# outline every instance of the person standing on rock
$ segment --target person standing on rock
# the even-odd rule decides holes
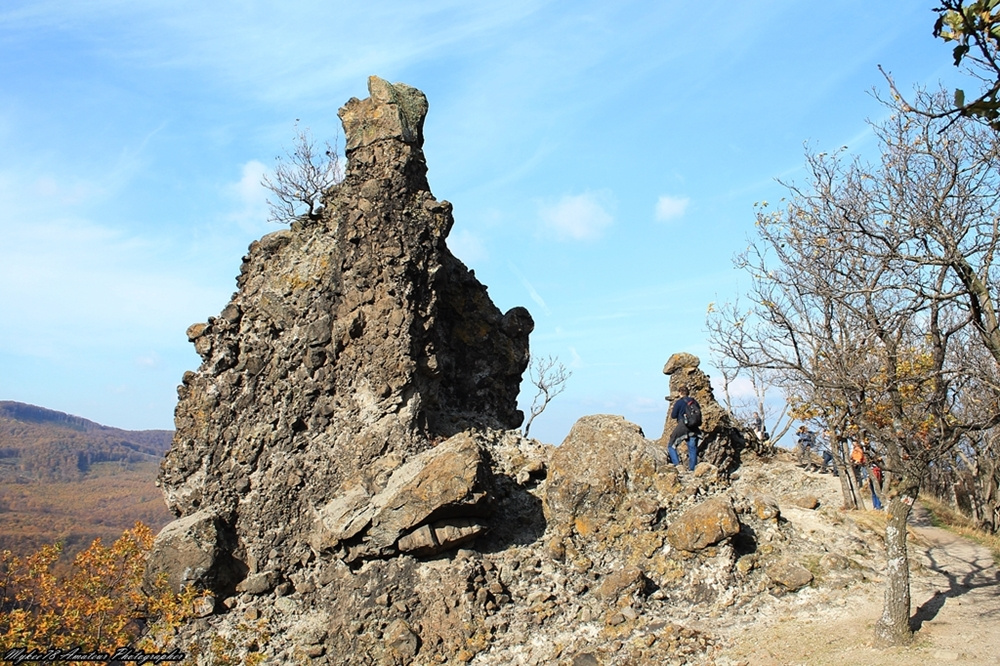
[[[677,425],[671,434],[668,446],[668,453],[672,462],[676,467],[680,463],[676,448],[676,442],[682,438],[686,438],[688,451],[688,469],[694,471],[697,461],[697,447],[701,421],[701,409],[699,404],[689,393],[689,389],[685,384],[677,388],[680,395],[674,403],[671,412],[671,418],[677,420]]]
[[[759,412],[754,412],[752,430],[754,434],[760,443],[763,444],[767,442],[769,438],[764,421]]]
[[[798,430],[797,437],[798,447],[798,462],[800,466],[810,467],[812,463],[812,449],[815,443],[814,433],[808,429],[804,424]]]
[[[833,432],[828,429],[823,431],[823,434],[819,441],[819,447],[822,453],[822,457],[823,461],[821,467],[821,472],[826,472],[828,464],[834,476],[840,476],[836,464],[834,461],[833,448],[834,444],[833,439]]]

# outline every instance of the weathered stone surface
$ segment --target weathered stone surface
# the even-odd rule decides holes
[[[667,540],[673,547],[686,551],[698,551],[739,533],[740,529],[738,518],[730,503],[723,498],[711,498],[688,510],[671,523],[667,531]]]
[[[347,142],[348,167],[344,181],[324,194],[321,220],[302,219],[251,244],[237,280],[239,290],[219,315],[187,330],[203,362],[197,373],[185,373],[175,414],[176,436],[158,477],[171,511],[182,517],[204,509],[228,519],[236,535],[234,556],[252,573],[268,570],[283,576],[310,554],[312,515],[318,506],[336,527],[324,540],[368,539],[372,546],[357,549],[357,557],[379,552],[424,518],[437,519],[434,493],[458,481],[467,470],[439,470],[444,481],[422,480],[407,501],[364,508],[365,497],[377,497],[398,468],[438,440],[472,428],[515,428],[524,419],[516,404],[521,376],[527,364],[531,317],[523,307],[500,313],[477,278],[447,249],[446,238],[453,224],[450,204],[431,196],[422,149],[422,124],[428,105],[420,90],[371,78],[369,100],[350,100],[341,111]]]
[[[672,355],[666,363],[663,369],[663,373],[667,375],[671,375],[681,370],[690,371],[696,370],[700,364],[700,359],[695,355],[685,352],[680,352]]]
[[[772,497],[768,495],[759,494],[752,497],[752,501],[755,513],[758,519],[763,520],[777,520],[780,516],[780,509],[776,500]]]
[[[797,494],[787,498],[787,502],[795,506],[806,509],[816,509],[819,505],[819,501],[816,496],[807,494]]]
[[[622,570],[606,576],[597,590],[597,594],[607,606],[616,608],[621,605],[629,603],[640,595],[643,591],[647,582],[641,570],[636,567],[627,567]]]
[[[811,583],[813,579],[813,574],[800,565],[790,560],[782,560],[767,567],[765,571],[769,579],[790,591],[795,591]]]
[[[544,505],[546,518],[552,524],[571,527],[584,535],[594,526],[613,522],[619,518],[618,512],[631,493],[639,493],[660,488],[664,494],[670,494],[677,476],[663,449],[646,440],[638,426],[614,415],[585,416],[577,421],[562,444],[553,454],[548,467],[548,477]]]
[[[373,76],[369,80],[370,97],[364,100],[350,99],[338,114],[343,122],[348,151],[383,140],[392,139],[419,146],[423,144],[423,124],[428,108],[427,100],[421,91],[404,84],[390,84],[386,81]]]
[[[270,571],[267,572],[253,573],[241,581],[236,587],[236,592],[243,592],[253,595],[261,595],[273,589],[275,585],[276,577],[274,572]]]
[[[462,433],[416,456],[392,472],[385,487],[374,495],[369,495],[364,488],[353,486],[342,495],[335,498],[316,512],[316,521],[310,537],[310,546],[319,551],[355,540],[346,556],[350,560],[363,556],[383,553],[394,545],[400,536],[433,517],[484,516],[488,513],[485,505],[489,469],[484,463],[481,449],[472,436]],[[466,533],[462,539],[444,529],[441,536],[444,544],[456,544],[468,539],[471,533]],[[431,541],[435,536],[433,531],[425,537]],[[422,550],[415,546],[401,550]],[[438,552],[448,549],[443,547]]]
[[[485,531],[485,527],[471,518],[453,518],[424,525],[400,538],[397,545],[400,552],[409,553],[418,556],[426,556],[438,554],[456,548],[460,545],[474,539]]]
[[[405,621],[398,619],[390,624],[385,633],[385,640],[386,650],[390,658],[395,659],[403,665],[411,663],[419,650],[420,644],[419,638]]]
[[[175,592],[187,585],[212,588],[227,585],[237,575],[228,556],[228,550],[231,546],[222,520],[209,511],[200,511],[170,523],[161,532],[150,555],[147,567],[147,580],[151,581],[161,574],[166,574],[168,583]]]
[[[665,448],[678,422],[670,417],[670,409],[679,395],[680,386],[687,386],[691,396],[699,402],[702,410],[703,422],[700,429],[702,434],[699,444],[698,460],[711,463],[724,474],[731,472],[739,466],[741,451],[748,445],[740,425],[730,413],[715,399],[709,376],[699,369],[700,359],[693,354],[683,352],[672,354],[662,371],[670,377],[669,384],[670,392],[663,433],[657,442]],[[679,456],[686,462],[687,456],[687,446],[677,446]]]

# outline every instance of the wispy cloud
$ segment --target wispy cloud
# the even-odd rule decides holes
[[[562,240],[594,240],[600,238],[608,227],[612,225],[614,218],[608,210],[613,206],[613,199],[610,193],[605,191],[564,196],[555,203],[543,203],[540,207],[539,214],[546,229],[553,233]]]
[[[657,221],[667,221],[681,217],[684,215],[690,202],[689,197],[676,197],[665,195],[658,197],[655,209],[655,216]]]
[[[546,315],[552,315],[551,311],[542,297],[534,287],[520,271],[512,263],[508,263],[511,270],[518,278],[527,291],[531,299],[544,311]]]
[[[431,0],[419,3],[370,2],[359,5],[312,0],[249,10],[240,3],[223,1],[209,4],[190,1],[133,3],[109,0],[67,4],[56,0],[40,0],[20,7],[0,9],[0,24],[6,23],[10,33],[59,30],[89,36],[95,44],[112,40],[131,66],[155,65],[204,72],[263,99],[276,100],[328,94],[331,84],[355,84],[371,73],[389,73],[467,44],[480,47],[546,6],[543,0],[520,0],[504,3],[456,3],[451,0]],[[329,39],[329,26],[349,27],[335,40]],[[309,47],[288,49],[290,42]]]
[[[462,229],[456,232],[452,232],[447,239],[447,244],[454,255],[468,265],[471,265],[488,261],[489,255],[481,238],[475,234],[465,229]]]
[[[750,379],[745,377],[737,377],[729,383],[728,390],[731,399],[751,398],[756,396],[754,387]],[[726,387],[720,373],[711,375],[711,381],[714,391],[721,397],[724,393]]]
[[[237,209],[227,217],[246,231],[253,231],[261,228],[261,222],[267,218],[267,191],[261,183],[262,178],[267,171],[266,165],[257,160],[251,160],[242,166],[240,180],[228,186],[229,193],[236,201]]]
[[[4,230],[5,242],[0,247],[0,282],[6,286],[0,293],[0,311],[18,314],[10,319],[0,319],[0,343],[9,351],[36,356],[66,356],[89,346],[105,349],[125,346],[125,340],[145,339],[152,346],[172,337],[218,297],[215,292],[193,283],[185,266],[166,266],[160,255],[173,252],[162,239],[142,238],[77,217],[32,221],[28,223],[0,215],[0,230]],[[25,337],[22,329],[28,321],[34,333]]]

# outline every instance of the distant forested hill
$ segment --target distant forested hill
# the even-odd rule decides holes
[[[146,462],[160,459],[169,448],[173,432],[164,430],[128,431],[101,425],[79,417],[27,404],[9,401],[0,401],[0,481],[8,481],[20,476],[26,480],[70,480],[82,478],[94,463],[115,462],[123,464]]]
[[[61,541],[68,554],[88,545],[96,536],[111,541],[138,519],[157,530],[171,518],[155,482],[160,461],[170,445],[173,432],[164,430],[129,431],[101,425],[80,417],[14,401],[0,401],[0,547],[24,554],[46,543]]]

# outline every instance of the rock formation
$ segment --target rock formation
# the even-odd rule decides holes
[[[198,371],[185,373],[176,412],[177,433],[159,476],[169,506],[178,518],[160,533],[150,557],[148,576],[165,575],[175,588],[194,583],[211,595],[174,641],[199,664],[251,662],[251,654],[269,664],[307,663],[335,665],[696,663],[715,654],[717,638],[690,625],[699,617],[733,618],[762,607],[770,596],[817,584],[803,574],[804,549],[826,548],[796,536],[782,516],[785,501],[761,494],[759,481],[738,490],[740,441],[693,357],[678,355],[668,365],[672,385],[682,377],[705,407],[706,454],[692,474],[670,465],[664,446],[618,415],[582,417],[558,449],[520,436],[516,399],[533,321],[523,308],[500,314],[480,283],[444,246],[452,221],[450,204],[435,200],[428,188],[421,146],[426,100],[419,90],[371,78],[369,99],[349,101],[341,110],[349,163],[345,181],[327,192],[319,220],[303,219],[252,244],[238,279],[239,290],[218,316],[187,331],[203,361]],[[830,558],[840,569],[854,565]]]
[[[399,479],[399,465],[465,428],[516,428],[523,418],[515,403],[527,360],[532,318],[522,307],[501,314],[472,273],[449,252],[444,241],[453,223],[450,203],[436,200],[429,191],[421,145],[427,101],[419,90],[371,77],[369,99],[350,101],[339,111],[345,127],[348,166],[345,180],[325,194],[322,219],[311,225],[305,219],[253,243],[243,263],[236,293],[219,316],[189,328],[188,335],[203,360],[200,370],[185,374],[175,415],[176,435],[159,477],[171,510],[203,534],[217,534],[217,544],[204,544],[200,552],[217,552],[195,581],[221,590],[246,576],[265,573],[276,581],[313,553],[313,546],[332,547],[343,542],[354,554],[376,555],[393,546],[402,533],[442,519],[477,513],[457,497],[447,497],[448,511],[432,506],[421,519],[360,515],[340,532],[326,525],[363,498],[380,497]],[[463,452],[475,472],[468,488],[470,506],[478,506],[484,480],[477,445],[466,442]]]
[[[663,367],[663,373],[669,376],[670,404],[680,395],[678,390],[682,386],[687,386],[691,396],[697,400],[702,408],[703,422],[701,428],[703,435],[699,444],[699,461],[709,462],[724,472],[734,471],[739,465],[741,452],[746,444],[742,429],[733,416],[715,399],[709,376],[699,369],[700,359],[691,353],[674,353]],[[668,445],[670,436],[677,424],[667,411],[664,428],[659,444],[664,447]],[[678,455],[684,460],[688,459],[686,446],[677,446]]]

